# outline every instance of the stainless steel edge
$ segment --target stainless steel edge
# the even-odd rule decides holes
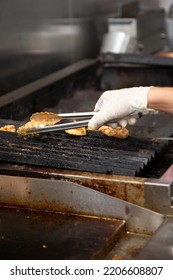
[[[151,138],[151,140],[158,140],[169,141],[173,141],[173,137],[153,137],[155,138]]]
[[[149,179],[144,182],[144,197],[145,195],[144,201],[145,199],[144,207],[153,211],[167,215],[172,216],[173,216],[173,182],[170,182],[164,179]]]
[[[173,251],[172,247],[173,241],[173,233],[172,235],[173,229],[173,218],[167,218],[158,230],[157,230],[143,249],[137,256],[135,259],[138,260],[173,260]]]

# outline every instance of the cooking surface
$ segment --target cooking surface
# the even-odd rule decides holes
[[[15,163],[20,163],[40,166],[55,167],[61,169],[67,169],[85,171],[108,174],[113,174],[130,176],[135,176],[151,162],[156,155],[162,153],[165,147],[165,142],[153,141],[131,137],[124,139],[117,139],[105,136],[98,132],[88,131],[87,136],[83,137],[73,136],[69,135],[64,132],[60,132],[49,134],[45,134],[40,137],[31,138],[26,140],[15,133],[5,132],[1,131],[0,134],[2,139],[0,145],[1,146],[0,153],[0,160]],[[18,125],[19,123],[12,122]]]
[[[0,258],[3,259],[100,259],[98,258],[104,259],[109,251],[124,233],[125,227],[124,221],[111,219],[113,220],[84,217],[54,213],[28,211],[12,209],[2,209],[0,211]]]

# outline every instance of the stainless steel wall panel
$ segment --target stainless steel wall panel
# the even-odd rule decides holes
[[[1,42],[0,47],[0,56],[5,52],[10,54],[56,54],[60,56],[61,60],[65,59],[65,63],[70,64],[83,58],[95,58],[100,50],[101,39],[104,32],[106,31],[103,23],[108,16],[112,15],[117,16],[121,16],[122,8],[124,4],[134,2],[134,0],[78,0],[22,0],[16,0],[12,1],[8,0],[0,0],[0,17],[1,21],[0,28],[0,38]]]
[[[1,20],[0,31],[0,38],[1,42],[0,49],[0,53],[19,54],[55,54],[60,57],[61,63],[64,59],[64,65],[72,63],[86,57],[95,57],[99,48],[98,37],[96,34],[95,20],[94,16],[100,13],[99,7],[103,6],[106,7],[106,3],[112,3],[112,0],[108,1],[104,0],[89,0],[85,1],[73,0],[66,0],[62,1],[58,0],[33,0],[29,1],[25,0],[12,1],[8,0],[2,0],[0,3],[0,16]],[[111,5],[109,5],[110,10]]]

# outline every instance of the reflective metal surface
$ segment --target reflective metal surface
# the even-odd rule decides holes
[[[88,42],[92,41],[95,35],[93,25],[93,19],[72,19],[68,18],[66,19],[47,19],[43,20],[23,21],[18,23],[17,26],[10,22],[11,26],[10,30],[6,31],[8,35],[8,41],[4,33],[0,33],[2,38],[2,42],[0,51],[11,53],[36,54],[34,55],[56,54],[59,60],[59,63],[70,64],[85,57],[94,57],[96,52],[94,45],[91,46]]]
[[[98,49],[97,35],[95,32],[95,17],[109,13],[119,14],[121,11],[120,7],[124,4],[119,1],[112,2],[112,0],[89,0],[85,1],[73,0],[67,0],[63,1],[59,0],[50,0],[48,5],[46,0],[26,1],[12,1],[8,0],[0,2],[0,15],[1,19],[0,32],[0,38],[1,42],[0,49],[0,53],[13,54],[33,54],[37,55],[46,54],[51,54],[56,53],[61,63],[65,63],[70,64],[80,59],[87,57],[95,57],[97,53]]]
[[[144,260],[154,260],[173,260],[173,233],[172,235],[173,229],[173,219],[169,218],[171,219],[168,219],[163,223],[159,229],[151,239],[148,243],[144,249],[137,257],[137,259]]]
[[[173,189],[173,182],[169,182],[169,181],[165,179],[161,179],[155,180],[149,179],[151,180],[146,181],[144,185],[145,191],[145,207],[146,207],[152,210],[153,209],[158,212],[161,213],[173,216],[173,207],[172,203]]]
[[[130,35],[124,32],[116,31],[106,33],[103,37],[103,41],[102,43],[100,52],[103,53],[131,53],[136,51],[136,43],[135,39],[131,38]]]
[[[101,217],[106,219],[110,219],[114,218],[126,221],[126,228],[130,235],[126,234],[118,244],[112,249],[107,258],[111,258],[115,255],[123,259],[133,258],[138,259],[172,259],[173,255],[172,245],[173,241],[172,235],[173,223],[172,218],[167,218],[163,215],[115,198],[70,182],[28,178],[9,176],[0,176],[0,204],[3,209],[13,207],[17,209],[23,209],[32,211],[40,211],[44,213],[50,213],[49,216],[54,212],[54,217],[57,212],[64,213],[72,215],[73,214],[92,217]],[[23,236],[20,231],[21,241]],[[130,250],[134,253],[129,254]],[[40,257],[44,258],[44,255]]]
[[[81,186],[81,185],[69,182],[40,179],[6,176],[0,175],[0,205],[9,206],[11,205],[19,207],[58,212],[67,212],[88,215],[92,215],[108,217],[115,217],[121,219],[125,219],[127,222],[128,230],[135,232],[149,234],[153,233],[160,225],[164,218],[161,214],[156,213],[146,209],[124,201],[112,197],[90,189]]]

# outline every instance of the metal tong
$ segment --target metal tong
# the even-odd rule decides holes
[[[70,120],[70,123],[69,121],[65,123],[59,123],[57,124],[40,127],[34,127],[27,130],[26,130],[25,134],[28,135],[30,135],[34,133],[44,133],[57,131],[66,130],[70,129],[83,127],[88,126],[88,123],[89,121],[96,112],[77,112],[72,113],[65,113],[55,114],[58,120]],[[141,118],[142,117],[142,113],[138,113],[136,116],[137,118]],[[115,121],[112,121],[109,123],[113,122]]]
[[[65,123],[59,123],[57,124],[40,127],[36,127],[30,128],[27,130],[26,131],[26,135],[29,135],[35,133],[44,133],[56,131],[65,130],[74,128],[78,128],[88,126],[88,123],[90,119],[91,119],[95,112],[77,112],[72,113],[64,113],[56,114],[57,118],[59,118],[59,120],[70,120],[70,123],[69,121]]]

